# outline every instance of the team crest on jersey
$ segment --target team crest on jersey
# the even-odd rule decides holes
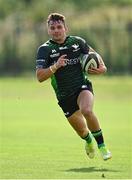
[[[79,50],[80,50],[79,45],[80,44],[75,44],[71,46],[74,48],[73,52],[75,52]]]

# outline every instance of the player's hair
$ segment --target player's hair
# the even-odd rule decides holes
[[[65,16],[61,15],[63,14],[56,13],[52,13],[48,16],[47,21],[48,26],[50,22],[53,21],[62,21],[64,24],[65,26]]]

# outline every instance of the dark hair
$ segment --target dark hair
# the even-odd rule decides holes
[[[62,21],[64,24],[65,26],[65,16],[61,15],[63,14],[56,13],[52,13],[48,16],[47,20],[47,24],[49,24],[50,21]]]

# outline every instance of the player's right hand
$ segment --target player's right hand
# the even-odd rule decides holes
[[[57,68],[58,69],[61,67],[63,67],[67,65],[67,60],[66,56],[68,55],[65,54],[63,55],[61,55],[58,60],[55,64],[55,65]]]

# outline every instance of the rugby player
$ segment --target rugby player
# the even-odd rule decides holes
[[[49,36],[52,38],[43,44],[38,48],[36,64],[36,75],[39,82],[43,82],[49,78],[51,78],[51,83],[55,92],[59,105],[62,109],[68,121],[73,128],[82,139],[86,141],[85,145],[85,149],[87,154],[90,158],[94,158],[95,154],[95,148],[93,138],[94,137],[97,143],[98,148],[104,160],[110,159],[112,157],[111,153],[107,148],[104,142],[104,140],[101,127],[97,118],[93,110],[94,98],[92,84],[86,77],[82,69],[80,61],[80,57],[87,54],[91,51],[95,51],[89,46],[83,38],[75,36],[67,36],[68,29],[63,15],[57,13],[53,13],[48,16],[47,23],[47,29]],[[99,68],[93,68],[89,70],[89,73],[94,74],[100,74],[105,73],[107,69],[102,59],[101,58]]]

